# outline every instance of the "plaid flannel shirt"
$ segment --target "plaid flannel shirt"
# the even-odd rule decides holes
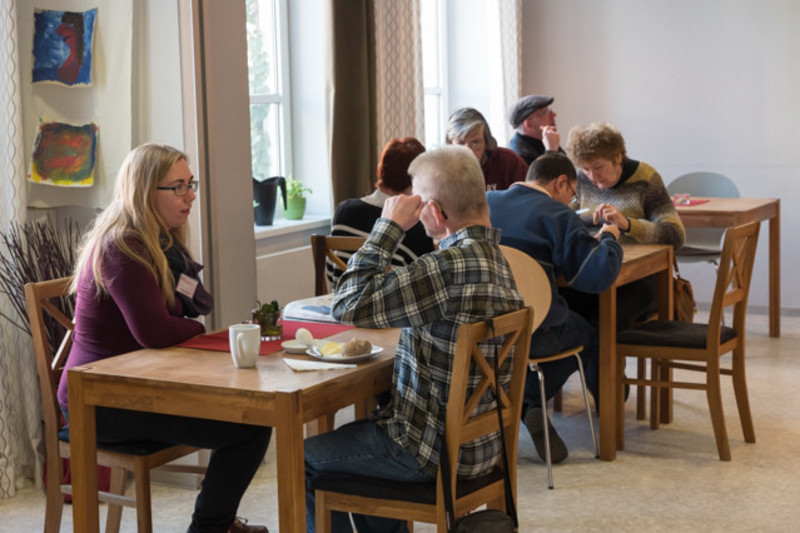
[[[381,218],[376,223],[364,246],[350,258],[347,269],[336,285],[332,315],[342,322],[370,328],[403,327],[396,352],[393,376],[392,402],[379,416],[378,422],[395,441],[416,455],[422,469],[435,477],[438,468],[440,440],[443,433],[458,326],[523,308],[523,301],[516,289],[510,269],[498,247],[500,230],[477,225],[465,228],[440,241],[438,250],[422,256],[408,266],[394,268],[387,272],[392,255],[404,236],[402,229],[394,222]],[[493,436],[462,446],[458,474],[462,477],[475,477],[487,472],[496,464],[501,452],[500,436],[498,432]],[[476,408],[483,412],[495,407],[494,394],[487,393]],[[502,385],[509,384],[511,360],[500,369]],[[477,376],[470,376],[470,392],[478,382]],[[493,354],[487,346],[490,362]]]

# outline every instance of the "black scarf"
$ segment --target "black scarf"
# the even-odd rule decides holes
[[[193,298],[176,291],[176,295],[183,305],[184,315],[191,318],[210,313],[214,303],[213,296],[207,292],[199,278],[199,274],[204,266],[193,261],[186,250],[172,239],[172,244],[164,250],[175,283],[177,286],[182,273],[198,282]],[[169,239],[162,235],[161,239],[162,249],[168,245]]]

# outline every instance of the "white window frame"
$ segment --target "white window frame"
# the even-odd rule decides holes
[[[437,52],[437,59],[436,63],[438,71],[437,76],[439,83],[436,85],[423,87],[424,97],[431,96],[436,96],[439,103],[438,129],[442,134],[440,139],[430,139],[427,130],[426,134],[425,145],[428,149],[445,144],[445,139],[448,116],[448,98],[447,75],[448,71],[447,58],[447,0],[419,0],[423,2],[432,2],[436,4],[435,10],[437,18],[437,40],[435,44]],[[420,17],[424,11],[420,8]],[[423,41],[422,46],[426,46]]]
[[[249,93],[248,86],[249,105],[258,104],[278,104],[278,111],[277,115],[279,135],[279,139],[276,140],[278,156],[278,174],[286,177],[291,176],[293,168],[292,135],[290,116],[291,106],[291,87],[288,12],[287,0],[272,0],[276,12],[274,18],[276,26],[273,36],[276,53],[276,63],[275,68],[277,93],[253,95]],[[282,216],[282,211],[276,209],[276,215]]]

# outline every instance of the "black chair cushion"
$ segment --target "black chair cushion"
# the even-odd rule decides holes
[[[705,349],[708,325],[700,323],[693,323],[674,321],[657,320],[644,323],[639,326],[617,333],[617,343],[621,344],[655,346],[677,347]],[[733,328],[722,326],[720,335],[722,344],[736,338],[737,332]]]
[[[311,479],[310,484],[313,489],[358,496],[425,504],[434,505],[436,501],[436,483],[404,482],[343,473],[324,473]],[[501,468],[497,467],[482,477],[471,479],[459,479],[457,485],[457,497],[464,496],[503,479],[503,474]]]
[[[97,447],[102,450],[136,456],[143,456],[152,454],[173,446],[173,444],[151,441],[129,441],[131,442],[113,443],[97,443]],[[59,440],[63,442],[70,442],[69,431],[69,425],[61,429],[58,434]]]

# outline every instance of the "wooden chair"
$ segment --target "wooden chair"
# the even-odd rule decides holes
[[[27,307],[34,345],[43,409],[46,461],[46,507],[44,533],[57,533],[60,529],[64,499],[63,494],[71,494],[71,485],[61,485],[64,478],[63,460],[70,457],[68,428],[61,429],[61,411],[57,399],[57,388],[72,341],[74,324],[53,301],[68,295],[70,281],[68,277],[55,280],[26,284],[25,289]],[[119,531],[123,506],[135,507],[137,511],[137,523],[139,533],[152,531],[149,470],[195,452],[198,448],[144,441],[112,445],[98,445],[103,447],[98,450],[98,465],[111,467],[110,492],[100,492],[100,500],[109,503],[107,518],[106,531],[115,533]],[[57,350],[53,353],[45,324],[52,319],[67,332]],[[173,471],[190,472],[198,474],[205,474],[205,467],[189,465],[169,465],[162,468]],[[135,474],[135,498],[125,497],[125,483],[128,471]]]
[[[552,290],[549,279],[544,270],[534,258],[520,250],[502,244],[500,248],[511,268],[518,290],[521,294],[526,304],[533,307],[534,313],[532,331],[536,330],[547,315],[550,308],[552,297]],[[542,407],[546,406],[544,377],[540,365],[547,362],[556,361],[575,356],[577,362],[587,416],[589,423],[596,456],[599,456],[599,447],[588,397],[582,360],[579,355],[583,350],[583,346],[576,346],[551,356],[538,358],[530,358],[529,369],[538,373]],[[546,409],[542,409],[545,440],[546,462],[548,474],[548,488],[553,489],[552,464],[550,450],[550,441]]]
[[[319,296],[329,293],[332,288],[328,286],[327,271],[326,263],[331,262],[335,268],[342,271],[346,270],[346,262],[349,255],[356,251],[362,246],[366,239],[362,237],[350,236],[339,236],[311,235],[311,245],[315,271],[315,295]],[[345,258],[337,252],[345,252],[349,254]]]
[[[497,431],[498,419],[495,408],[475,416],[473,411],[480,397],[490,388],[494,391],[494,374],[492,366],[486,359],[478,343],[495,337],[505,337],[499,349],[498,361],[501,368],[513,351],[513,367],[508,390],[500,391],[499,398],[502,407],[506,447],[513,498],[516,503],[516,464],[518,436],[533,312],[531,307],[494,317],[494,332],[484,321],[459,327],[448,400],[445,427],[445,440],[450,459],[451,485],[456,493],[454,502],[455,516],[461,516],[484,504],[490,508],[505,509],[505,490],[501,466],[497,467],[488,474],[476,479],[456,481],[458,450],[462,444]],[[333,510],[386,517],[413,522],[436,523],[438,532],[446,532],[441,468],[435,482],[427,483],[397,482],[363,476],[332,473],[319,476],[312,480],[312,485],[316,490],[316,529],[323,533],[331,533],[330,515]],[[480,384],[467,396],[470,367],[474,367],[482,373]]]
[[[617,436],[619,449],[624,449],[624,405],[622,399],[624,383],[651,386],[651,428],[657,429],[659,424],[659,388],[666,387],[705,390],[720,459],[728,462],[731,457],[723,410],[719,374],[731,375],[744,436],[746,442],[755,442],[755,435],[749,405],[745,373],[745,327],[746,309],[760,223],[752,223],[726,229],[708,324],[690,323],[667,320],[655,320],[619,333],[617,337],[618,376],[617,385]],[[651,380],[628,379],[622,370],[625,357],[651,358]],[[674,381],[669,369],[684,369],[705,372],[705,383]],[[733,307],[733,327],[726,327],[721,320],[726,307]],[[720,357],[732,351],[732,363],[730,368],[720,368]]]

